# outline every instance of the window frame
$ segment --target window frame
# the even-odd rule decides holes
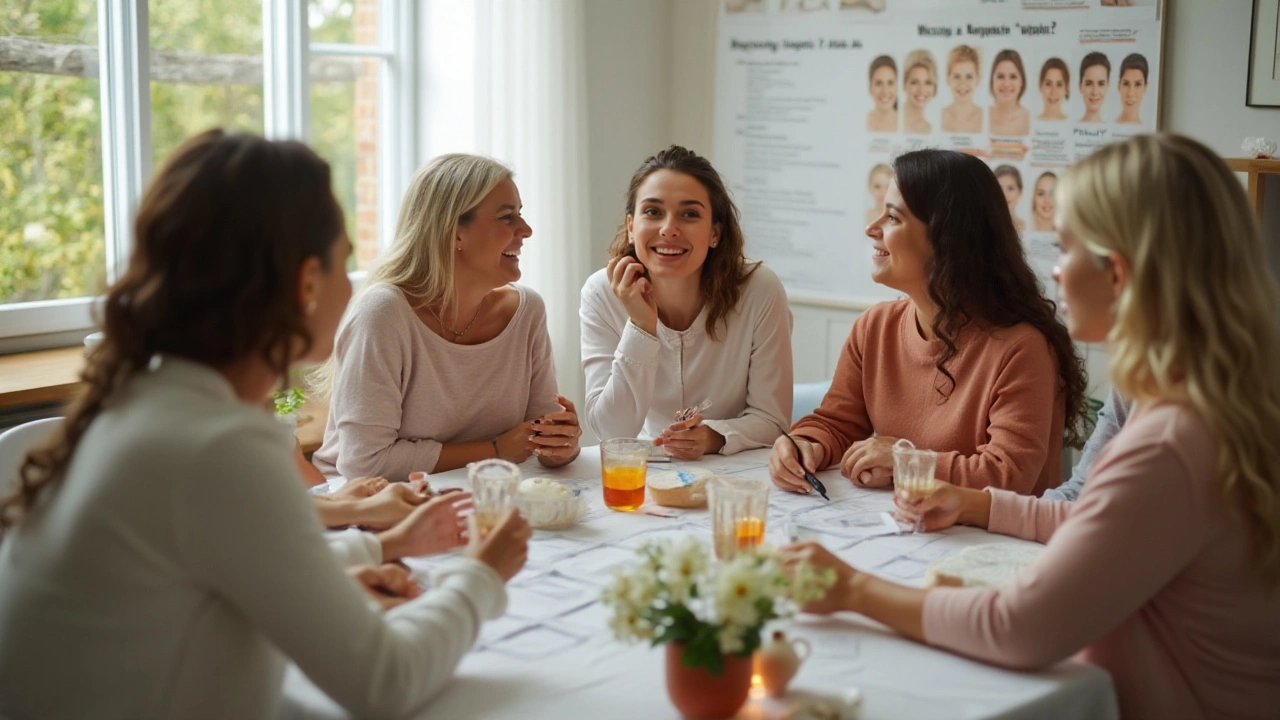
[[[377,58],[380,62],[378,128],[379,250],[387,248],[392,240],[398,205],[417,162],[418,133],[413,130],[419,95],[415,33],[418,24],[416,0],[377,0],[379,44],[374,46],[310,44],[306,0],[263,0],[264,135],[273,138],[309,139],[309,58],[312,53],[354,55]],[[132,222],[152,171],[149,18],[148,0],[98,0],[99,79],[103,158],[104,232],[108,283],[114,282],[124,270],[133,247]],[[49,347],[48,337],[58,337],[65,346],[65,335],[94,331],[93,308],[102,301],[100,296],[0,304],[0,345],[7,353]],[[354,282],[363,283],[365,272],[350,273]]]

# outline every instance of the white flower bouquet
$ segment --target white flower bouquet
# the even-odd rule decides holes
[[[722,672],[724,655],[748,657],[760,646],[762,626],[772,620],[792,616],[804,603],[821,598],[836,580],[833,571],[818,573],[805,564],[784,570],[769,546],[741,550],[730,560],[720,563],[712,562],[706,545],[694,537],[646,543],[637,550],[640,562],[631,568],[615,567],[601,599],[612,611],[611,627],[617,640],[650,642],[654,645],[671,642],[684,646],[681,664],[687,667],[702,667],[715,676]]]

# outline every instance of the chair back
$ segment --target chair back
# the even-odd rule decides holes
[[[794,384],[792,425],[801,418],[813,412],[821,403],[831,384],[830,380],[817,382],[799,383]]]
[[[65,420],[61,416],[31,421],[11,428],[0,434],[0,497],[7,496],[17,488],[18,470],[28,451],[48,438],[58,424]]]

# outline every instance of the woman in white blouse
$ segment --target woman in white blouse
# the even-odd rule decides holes
[[[292,365],[316,364],[328,355],[352,289],[345,270],[351,250],[326,163],[303,145],[211,130],[184,143],[156,176],[137,210],[135,253],[103,302],[104,338],[90,355],[83,376],[86,387],[49,443],[29,453],[21,469],[22,488],[0,506],[0,718],[264,718],[277,711],[287,657],[322,690],[358,717],[400,717],[416,711],[441,689],[476,638],[480,623],[504,612],[504,583],[524,565],[529,529],[517,513],[510,513],[483,539],[473,536],[465,555],[436,575],[434,588],[423,593],[399,566],[368,566],[345,573],[324,541],[322,526],[291,460],[289,431],[262,407]],[[452,515],[453,495],[436,501]]]
[[[586,381],[585,419],[598,437],[641,436],[653,439],[675,457],[692,460],[709,453],[729,454],[772,444],[789,424],[792,404],[791,316],[785,291],[775,274],[761,263],[747,263],[737,210],[717,172],[706,159],[685,148],[673,146],[647,159],[633,176],[628,191],[625,218],[610,248],[610,263],[587,280],[581,295],[582,358]],[[684,421],[676,419],[681,410],[701,406],[707,408]]]

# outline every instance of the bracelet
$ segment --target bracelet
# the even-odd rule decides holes
[[[491,443],[494,451],[494,458],[496,459],[500,458],[497,441],[499,438],[495,437],[491,439]]]

